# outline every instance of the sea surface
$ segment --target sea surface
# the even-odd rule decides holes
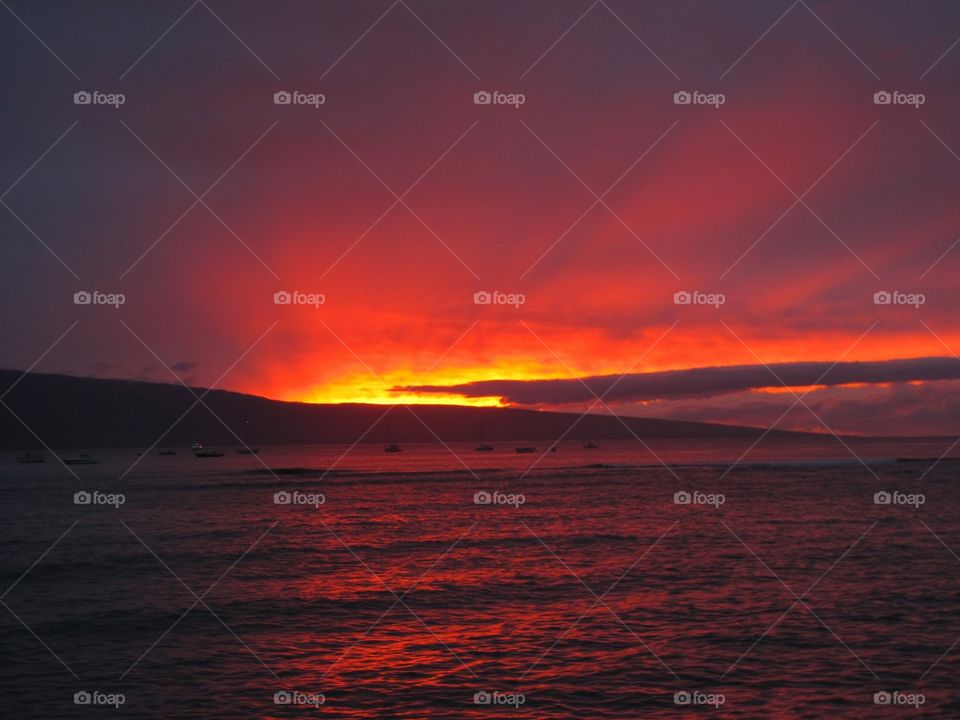
[[[600,442],[595,450],[571,442],[518,455],[512,443],[496,442],[493,452],[476,452],[471,444],[408,445],[389,455],[380,445],[263,447],[258,454],[196,459],[186,447],[169,456],[126,450],[85,449],[96,465],[18,464],[13,453],[0,454],[0,717],[5,718],[660,718],[793,718],[960,717],[960,450],[947,440],[849,441],[768,438],[752,449],[749,441]]]

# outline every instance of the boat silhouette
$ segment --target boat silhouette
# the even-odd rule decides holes
[[[196,442],[191,446],[194,456],[200,458],[223,457],[224,453],[218,450],[205,448],[202,443]]]
[[[60,458],[65,465],[90,465],[99,464],[99,461],[85,453],[82,453],[76,456]]]
[[[475,447],[475,451],[480,452],[493,451],[494,447],[484,442],[484,438],[483,425],[480,425],[480,444]]]

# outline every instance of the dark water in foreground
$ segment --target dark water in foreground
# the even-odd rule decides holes
[[[60,464],[18,465],[9,453],[0,460],[0,668],[0,716],[49,718],[140,717],[173,718],[400,717],[405,718],[960,717],[960,518],[959,462],[946,460],[931,468],[949,442],[858,443],[852,447],[866,466],[840,445],[809,441],[766,441],[727,473],[748,445],[728,442],[655,444],[667,468],[637,443],[605,443],[596,451],[565,445],[558,453],[518,455],[504,442],[492,453],[477,453],[469,446],[407,446],[402,454],[386,455],[378,445],[358,448],[326,475],[345,447],[264,448],[260,455],[197,459],[181,448],[175,457],[145,456],[125,478],[118,479],[138,459],[133,451],[92,452],[102,464],[72,467],[77,479]],[[73,504],[77,491],[124,494],[122,506]],[[886,691],[897,701],[922,705],[894,707],[874,704],[874,693]],[[90,705],[74,704],[75,692],[99,692]],[[291,704],[275,704],[275,692],[297,692]],[[878,491],[895,492],[891,504],[875,504]],[[487,492],[494,502],[476,505],[475,494]],[[690,504],[674,503],[682,491],[690,494]]]

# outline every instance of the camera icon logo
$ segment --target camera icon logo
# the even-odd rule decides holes
[[[479,291],[474,294],[474,303],[478,305],[488,305],[492,303],[492,294],[487,291]]]
[[[479,505],[489,505],[492,501],[492,497],[490,493],[486,491],[479,491],[474,494],[474,504]]]
[[[687,291],[679,291],[673,294],[674,303],[678,305],[687,305],[691,304],[692,300],[692,294]]]
[[[287,305],[291,304],[292,300],[292,296],[290,292],[284,291],[278,291],[273,295],[274,304],[281,305]]]
[[[492,699],[491,694],[487,691],[479,691],[474,694],[473,699],[474,704],[481,705],[489,705]]]
[[[692,500],[692,497],[690,493],[686,491],[679,491],[675,493],[673,498],[674,504],[683,505],[691,504]]]
[[[673,100],[674,104],[679,105],[688,105],[692,103],[692,96],[690,92],[686,91],[679,91],[674,93]]]
[[[75,105],[86,105],[91,104],[92,100],[92,94],[86,91],[79,91],[74,93],[73,100]]]
[[[691,694],[687,691],[678,691],[674,693],[674,703],[677,705],[688,705],[692,702],[692,698]]]
[[[291,504],[292,500],[292,495],[287,491],[279,491],[274,494],[273,498],[274,504],[283,505],[287,505]]]
[[[879,91],[874,94],[873,98],[874,104],[879,105],[888,105],[892,103],[892,94],[887,91]]]
[[[892,303],[892,294],[887,291],[879,291],[874,294],[874,304],[879,305],[888,305]]]
[[[79,291],[74,293],[73,300],[74,304],[81,305],[87,305],[92,303],[92,294],[87,291]]]
[[[890,505],[892,501],[892,496],[890,492],[884,491],[879,491],[874,494],[873,500],[875,505]]]
[[[76,692],[73,696],[74,704],[79,705],[90,705],[92,701],[92,696],[90,692],[84,690]]]
[[[289,691],[283,690],[274,693],[273,700],[274,704],[279,705],[288,705],[292,703],[293,699],[293,695]]]
[[[91,504],[92,500],[92,494],[86,491],[77,491],[73,497],[75,505],[87,505]]]
[[[879,691],[873,694],[873,700],[874,704],[879,705],[887,705],[891,704],[891,694],[886,691]]]
[[[274,93],[273,100],[274,104],[279,105],[288,105],[292,103],[292,96],[290,92],[284,91],[279,91]]]
[[[487,105],[491,104],[493,98],[491,93],[486,91],[479,91],[475,93],[474,92],[473,101],[475,105]]]

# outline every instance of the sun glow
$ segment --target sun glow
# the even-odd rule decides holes
[[[452,393],[417,393],[394,389],[420,384],[453,385],[476,381],[500,379],[508,377],[520,380],[547,379],[555,377],[555,371],[531,364],[530,366],[491,366],[437,370],[424,377],[415,371],[401,370],[384,373],[379,379],[368,372],[340,377],[334,382],[309,388],[304,391],[294,391],[285,399],[313,403],[362,403],[392,405],[399,404],[461,405],[479,407],[502,407],[507,405],[498,396],[482,397],[467,397]]]

